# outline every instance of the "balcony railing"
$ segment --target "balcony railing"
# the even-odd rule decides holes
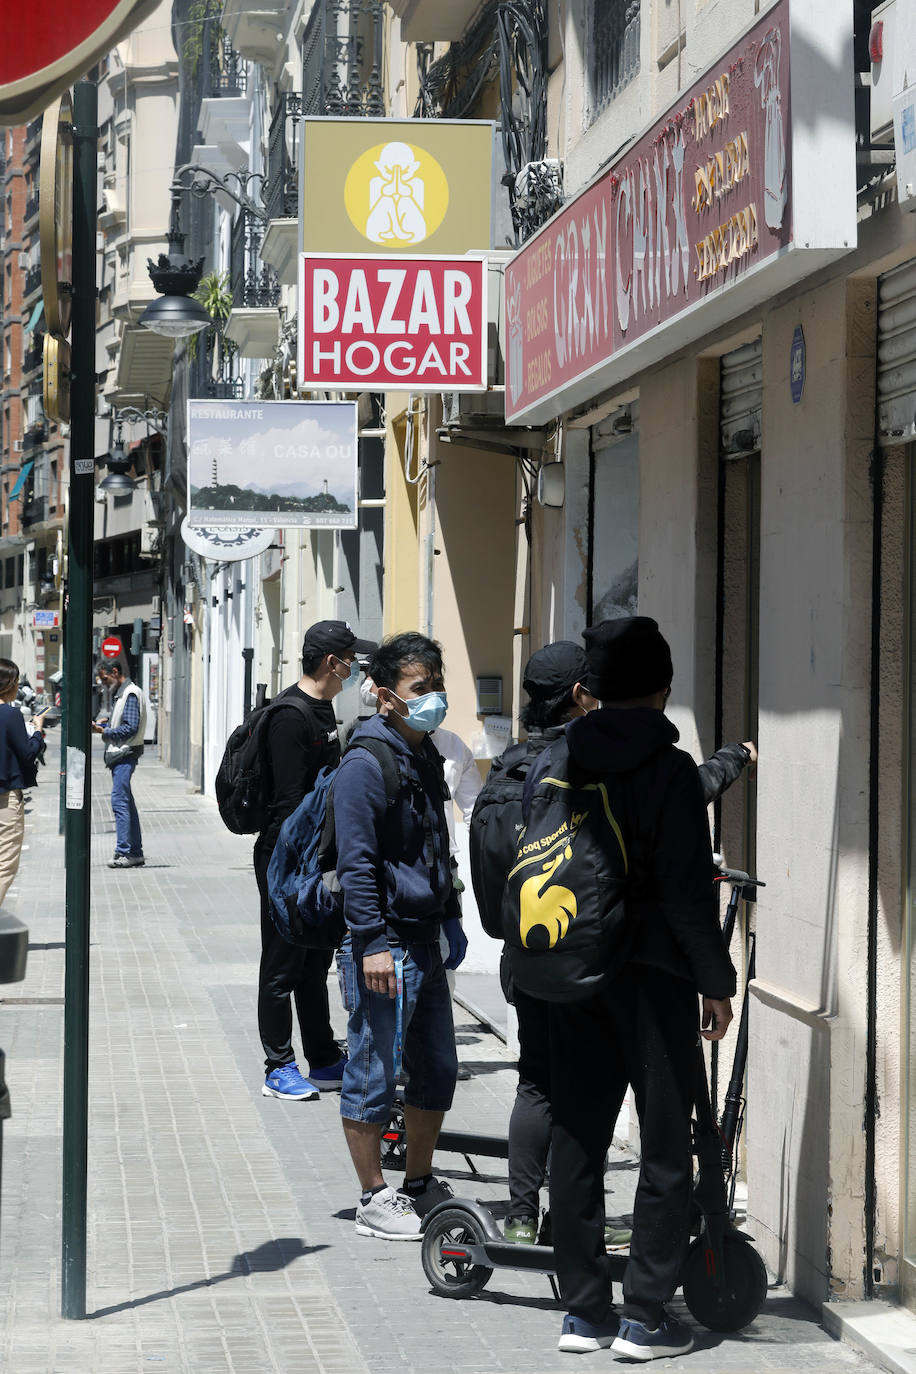
[[[264,231],[264,224],[243,208],[233,224],[230,251],[230,282],[234,308],[276,308],[280,299],[280,287],[276,272],[261,262],[259,251]]]
[[[233,48],[228,38],[219,26],[219,19],[210,17],[204,20],[201,65],[200,95],[202,99],[217,97],[238,97],[245,93],[247,82],[247,71],[244,58]]]
[[[590,116],[593,121],[639,72],[640,24],[640,0],[590,0],[588,37],[590,94]]]
[[[298,212],[299,127],[303,111],[303,99],[301,95],[282,92],[271,121],[268,146],[268,172],[264,190],[265,208],[270,219],[295,218]]]
[[[191,399],[242,399],[244,395],[244,382],[235,374],[237,356],[233,346],[220,337],[220,357],[214,366],[214,349],[217,344],[216,330],[213,326],[197,335],[198,341],[197,352],[190,365],[188,381],[188,393]]]
[[[41,289],[41,269],[40,265],[35,265],[26,271],[24,282],[24,293],[26,297]]]
[[[385,113],[382,81],[384,5],[381,0],[316,0],[302,43],[303,82],[302,95],[304,113],[308,115],[372,116],[383,117]]]
[[[43,365],[43,336],[37,335],[35,341],[26,351],[23,357],[23,373],[26,374]]]
[[[25,143],[27,147],[40,137],[42,129],[43,117],[41,114],[27,125]]]
[[[48,496],[31,496],[25,500],[22,511],[21,522],[23,527],[46,521],[48,517]]]
[[[24,222],[27,222],[37,216],[39,211],[39,198],[36,193],[26,201],[24,212]]]
[[[46,442],[48,435],[47,425],[44,422],[30,427],[26,432],[23,439],[23,453],[40,447]]]

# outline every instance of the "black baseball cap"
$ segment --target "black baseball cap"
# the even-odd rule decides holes
[[[604,621],[585,630],[584,635],[589,671],[585,684],[588,691],[602,702],[632,700],[650,696],[669,687],[674,676],[670,649],[655,620],[644,616],[633,616]]]
[[[311,650],[316,650],[324,654],[331,654],[339,656],[346,654],[359,655],[367,655],[375,652],[377,646],[375,642],[358,638],[348,622],[337,620],[324,620],[314,624],[306,631],[303,642],[303,654]]]
[[[571,641],[556,641],[545,646],[530,657],[525,667],[523,677],[523,687],[532,700],[546,700],[572,688],[578,682],[584,682],[589,670],[588,660],[582,647]]]

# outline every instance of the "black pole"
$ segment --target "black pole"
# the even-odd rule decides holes
[[[250,715],[252,708],[252,691],[254,647],[246,647],[241,650],[244,662],[243,716],[244,720]]]
[[[86,1230],[88,1095],[91,762],[90,741],[94,483],[96,262],[97,90],[94,83],[83,80],[75,85],[73,107],[73,276],[69,539],[69,597],[65,623],[65,660],[67,674],[65,852],[66,874],[66,956],[65,979],[62,1217],[62,1317],[86,1317]]]

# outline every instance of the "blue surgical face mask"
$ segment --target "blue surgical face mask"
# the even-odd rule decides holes
[[[440,726],[447,712],[447,697],[444,691],[428,693],[420,697],[406,700],[396,697],[409,709],[405,722],[410,728],[423,733],[430,733]]]
[[[343,676],[335,670],[335,674],[344,685],[354,680],[359,676],[360,668],[358,661],[355,660],[348,664],[344,659],[337,659],[337,664],[348,669],[347,674]]]

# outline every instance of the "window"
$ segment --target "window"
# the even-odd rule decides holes
[[[640,0],[588,0],[587,57],[589,89],[589,122],[593,122],[610,104],[617,95],[639,73],[640,25]]]
[[[10,557],[5,560],[4,567],[4,589],[10,589],[15,587],[15,567],[16,561],[15,557]]]

